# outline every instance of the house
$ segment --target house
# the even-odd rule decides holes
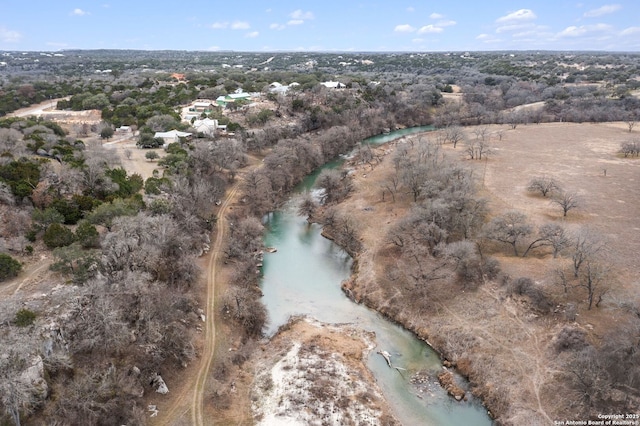
[[[292,82],[292,83],[288,85],[284,85],[278,82],[274,82],[270,84],[269,83],[268,89],[270,93],[279,93],[286,94],[291,89],[300,86],[300,84],[296,82]]]
[[[154,138],[159,138],[164,140],[164,146],[165,146],[171,143],[179,142],[181,138],[186,138],[192,136],[192,133],[178,131],[175,129],[167,132],[157,132],[154,134]]]
[[[194,111],[199,112],[208,112],[212,111],[215,107],[216,106],[213,102],[206,100],[202,100],[194,102],[193,107]]]
[[[218,120],[206,118],[201,120],[195,120],[191,126],[198,132],[206,135],[212,137],[214,136],[218,127]]]
[[[335,81],[329,81],[325,82],[321,82],[320,84],[328,88],[333,89],[341,89],[346,87],[346,85],[342,83]]]
[[[123,125],[117,128],[116,129],[116,133],[119,134],[127,134],[131,133],[132,130],[130,126]]]
[[[219,96],[216,100],[217,105],[223,107],[227,107],[229,104],[238,102],[239,104],[243,101],[249,101],[251,98],[251,94],[244,92],[242,93],[235,93],[224,96]]]
[[[171,76],[172,78],[178,81],[186,81],[185,74],[179,73],[175,73],[171,74]]]

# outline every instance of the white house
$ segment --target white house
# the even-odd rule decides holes
[[[198,133],[202,133],[208,136],[214,136],[218,127],[218,120],[206,118],[201,120],[195,120],[192,125],[192,126]]]
[[[321,82],[320,84],[328,88],[333,89],[339,89],[344,88],[347,86],[342,83],[335,81],[329,81],[325,82]]]
[[[216,105],[214,102],[206,100],[203,100],[199,101],[195,101],[193,105],[193,109],[197,112],[205,112],[213,110],[213,107],[214,109]]]
[[[164,144],[165,146],[171,143],[178,142],[180,141],[180,138],[184,138],[192,136],[192,133],[178,131],[176,129],[166,132],[157,132],[154,134],[154,138],[159,138],[164,140]]]

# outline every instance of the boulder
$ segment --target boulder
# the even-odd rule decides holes
[[[151,384],[154,387],[156,392],[161,394],[165,394],[169,393],[169,390],[166,384],[162,378],[159,374],[155,373],[152,377]]]

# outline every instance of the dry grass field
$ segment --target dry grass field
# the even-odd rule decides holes
[[[513,209],[526,214],[531,224],[558,223],[571,232],[587,226],[606,241],[604,253],[610,272],[606,280],[610,290],[604,297],[600,307],[587,310],[586,295],[582,289],[575,289],[564,297],[551,272],[571,260],[567,253],[554,260],[548,251],[536,252],[524,259],[513,257],[508,248],[495,250],[490,254],[499,260],[503,274],[513,278],[529,277],[548,293],[557,305],[550,314],[542,315],[520,298],[509,295],[499,280],[486,282],[475,291],[451,284],[425,293],[422,306],[386,277],[387,268],[395,263],[386,235],[389,228],[408,212],[412,199],[411,194],[398,194],[394,203],[388,193],[382,200],[382,186],[393,170],[394,143],[376,149],[384,160],[372,169],[369,165],[355,166],[353,195],[339,207],[358,223],[365,249],[359,256],[357,273],[348,285],[359,299],[395,319],[425,338],[447,357],[457,362],[460,370],[469,375],[475,389],[506,424],[548,424],[558,419],[578,416],[577,398],[566,385],[567,377],[553,345],[561,328],[566,325],[584,329],[595,346],[606,331],[623,317],[621,302],[638,302],[637,289],[640,283],[635,272],[639,262],[640,234],[640,202],[638,182],[640,178],[640,160],[620,157],[617,152],[621,143],[639,137],[638,132],[629,133],[624,123],[588,124],[551,123],[508,129],[504,126],[490,126],[492,153],[487,160],[470,160],[461,144],[454,150],[450,144],[442,147],[447,156],[473,170],[481,196],[487,198],[491,217]],[[551,176],[567,191],[576,191],[580,205],[563,217],[562,210],[545,198],[527,191],[529,180],[536,176]],[[563,312],[568,301],[577,304],[578,312],[575,322],[567,320]],[[474,128],[465,128],[467,139],[475,138]],[[432,138],[436,135],[424,134],[413,138]],[[396,143],[410,143],[409,138]]]

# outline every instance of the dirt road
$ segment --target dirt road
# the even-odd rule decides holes
[[[203,402],[206,385],[213,359],[215,348],[216,327],[213,320],[215,316],[216,286],[217,273],[223,246],[226,238],[227,228],[227,222],[226,215],[229,208],[237,199],[239,192],[239,182],[229,189],[217,215],[217,229],[216,238],[210,252],[207,265],[206,308],[205,339],[202,352],[199,359],[199,364],[196,375],[186,379],[189,383],[183,386],[183,391],[175,397],[170,406],[161,415],[157,424],[166,426],[187,423],[186,414],[190,412],[190,420],[187,424],[200,425],[211,424],[211,422],[204,418],[204,406]]]

